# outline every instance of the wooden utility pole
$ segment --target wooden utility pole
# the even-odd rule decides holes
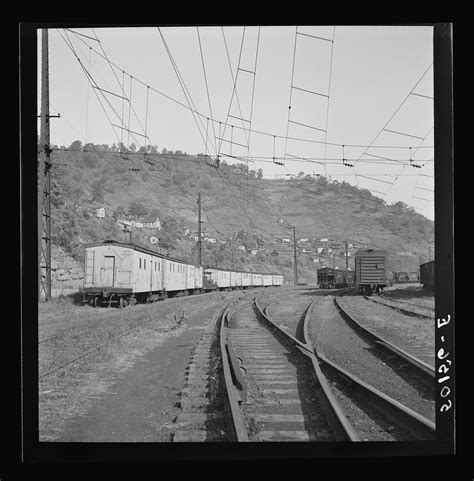
[[[348,243],[346,239],[345,244],[345,252],[346,256],[345,254],[346,260],[346,270],[348,270]]]
[[[49,103],[49,71],[48,48],[48,29],[42,29],[42,82],[41,105],[41,122],[38,175],[38,274],[39,300],[51,301],[51,221],[50,196],[51,170],[50,155],[51,151],[50,146],[50,126]]]
[[[198,265],[201,266],[202,264],[202,251],[201,230],[201,222],[202,224],[201,217],[201,195],[199,192],[198,197],[198,202],[197,200],[198,208]]]
[[[293,226],[294,247],[294,285],[297,286],[298,277],[297,276],[297,259],[296,240],[296,233],[295,226]]]

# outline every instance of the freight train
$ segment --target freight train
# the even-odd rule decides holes
[[[434,290],[435,286],[435,261],[433,260],[420,265],[420,281],[424,288]]]
[[[324,267],[317,270],[317,276],[319,288],[328,289],[333,288],[337,288],[350,287],[355,285],[354,280],[354,271],[347,269],[339,269],[337,268],[333,269],[328,267]]]
[[[151,302],[169,297],[219,290],[244,289],[252,287],[281,286],[283,282],[283,276],[275,273],[259,273],[198,266],[154,251],[138,245],[125,243],[112,240],[101,242],[85,244],[85,261],[83,289],[83,305],[87,304],[97,307],[103,305],[124,307],[139,302]]]
[[[357,250],[355,257],[355,282],[358,290],[367,295],[371,295],[373,292],[380,293],[388,285],[387,254],[386,250],[367,249]]]

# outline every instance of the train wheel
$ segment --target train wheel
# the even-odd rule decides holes
[[[98,308],[100,306],[99,297],[100,296],[95,296],[93,300],[93,307]]]

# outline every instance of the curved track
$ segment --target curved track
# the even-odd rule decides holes
[[[245,300],[228,312],[222,336],[224,357],[228,362],[229,372],[226,379],[235,431],[239,433],[238,441],[357,441],[358,437],[339,408],[320,371],[311,349],[280,328],[268,318],[256,298],[254,302]]]
[[[334,301],[339,311],[347,322],[377,348],[382,350],[386,353],[388,357],[393,359],[394,356],[399,359],[403,367],[408,367],[425,385],[434,389],[435,371],[431,366],[417,357],[363,326],[358,320],[345,309],[341,305],[338,298],[344,295],[346,291],[337,295],[334,299]]]
[[[364,296],[364,298],[373,302],[383,305],[401,312],[408,315],[415,316],[426,317],[424,318],[434,319],[435,315],[435,311],[433,308],[426,306],[421,306],[407,301],[401,300],[397,300],[386,297],[382,295],[380,296],[372,297]]]
[[[313,351],[323,373],[336,389],[362,410],[371,424],[370,428],[373,432],[374,439],[407,440],[427,440],[434,439],[436,431],[435,424],[406,406],[360,379],[327,358],[317,350],[317,346],[313,346]],[[308,328],[316,300],[309,307],[305,316],[303,330],[304,340],[307,345],[311,345]]]

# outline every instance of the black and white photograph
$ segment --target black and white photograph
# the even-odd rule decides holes
[[[452,86],[443,79],[452,77],[452,24],[365,25],[309,24],[296,25],[206,24],[161,25],[37,24],[28,40],[37,62],[19,75],[37,104],[27,106],[36,120],[36,134],[22,124],[22,140],[37,149],[37,164],[22,156],[29,216],[38,228],[22,231],[30,246],[28,269],[32,318],[22,322],[27,389],[28,450],[37,461],[46,450],[62,446],[59,459],[66,460],[68,448],[80,453],[81,446],[127,456],[120,446],[158,445],[172,457],[213,446],[221,453],[233,445],[243,457],[275,451],[297,457],[341,456],[357,446],[359,455],[391,455],[455,453],[454,344]]]

